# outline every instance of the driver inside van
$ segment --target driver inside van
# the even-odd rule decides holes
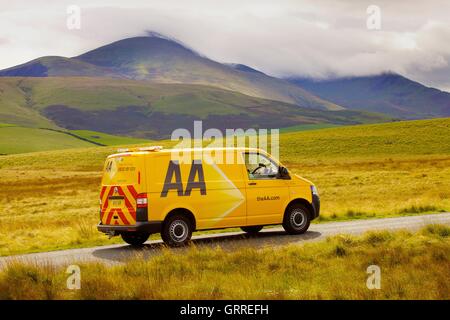
[[[263,155],[259,154],[249,153],[245,153],[245,162],[248,174],[250,179],[259,179],[276,178],[278,171],[278,166],[269,159]]]

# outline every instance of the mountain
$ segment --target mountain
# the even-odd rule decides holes
[[[0,76],[44,77],[55,76],[104,77],[116,77],[137,80],[146,80],[159,83],[173,83],[206,85],[239,92],[246,95],[285,102],[298,105],[302,107],[326,110],[341,110],[345,108],[320,98],[296,85],[284,80],[272,77],[252,69],[227,65],[212,60],[205,57],[177,41],[158,35],[153,34],[152,36],[128,38],[101,47],[72,58],[56,57],[43,57],[24,64],[0,71]]]
[[[445,92],[432,88],[426,86],[395,73],[385,73],[376,76],[356,77],[341,78],[321,81],[312,79],[298,78],[289,79],[290,82],[298,85],[303,88],[324,99],[328,100],[352,110],[364,110],[383,113],[395,117],[406,119],[414,119],[440,117],[450,117],[450,93]]]
[[[106,133],[144,138],[167,138],[175,128],[185,128],[191,130],[194,120],[203,120],[203,129],[216,128],[223,130],[227,128],[280,128],[303,124],[351,124],[390,121],[386,116],[361,111],[343,110],[332,111],[307,108],[283,102],[248,96],[237,92],[209,86],[186,84],[165,84],[126,79],[117,79],[105,77],[0,77],[0,122],[30,127],[40,127],[56,129],[101,131]]]
[[[256,73],[262,74],[264,73],[260,71],[243,64],[229,63],[224,64],[233,68],[240,71]]]
[[[46,57],[42,57],[20,65],[6,69],[0,71],[0,77],[39,77],[62,76],[78,76],[82,75],[88,77],[124,77],[109,69],[97,66],[75,59],[56,56],[50,56]]]
[[[202,85],[237,92],[250,97],[254,97],[296,105],[300,107],[321,110],[343,110],[347,109],[382,113],[397,118],[412,119],[450,116],[450,93],[427,87],[397,74],[387,73],[374,76],[341,78],[325,80],[318,80],[303,78],[279,79],[243,64],[219,63],[204,56],[176,40],[154,33],[148,36],[123,39],[71,58],[51,56],[39,58],[23,64],[0,71],[0,77],[77,77],[129,79],[154,83]],[[191,103],[190,97],[185,97],[187,106]],[[26,119],[30,110],[23,113]]]

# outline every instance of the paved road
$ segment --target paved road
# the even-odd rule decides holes
[[[235,248],[249,246],[255,247],[276,246],[287,244],[299,244],[309,241],[317,241],[336,234],[360,234],[372,230],[398,230],[402,229],[417,230],[427,224],[443,224],[450,225],[450,213],[435,214],[390,218],[361,220],[342,222],[335,222],[316,224],[312,224],[308,232],[302,235],[287,235],[281,227],[265,229],[255,236],[249,236],[241,232],[234,232],[194,236],[192,242],[198,246],[221,247],[226,250],[231,250]],[[5,257],[0,258],[0,268],[12,261],[21,261],[41,264],[68,265],[72,263],[95,261],[110,264],[119,264],[133,257],[149,258],[160,253],[164,246],[161,241],[148,241],[143,248],[134,248],[128,245],[121,244],[88,248],[56,251]],[[185,248],[170,249],[182,253]]]

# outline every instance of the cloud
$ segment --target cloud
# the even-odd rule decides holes
[[[277,76],[310,76],[318,78],[374,74],[386,71],[394,71],[433,86],[444,88],[450,88],[450,80],[446,75],[449,68],[450,54],[450,24],[448,18],[450,3],[442,0],[418,1],[400,1],[376,0],[381,12],[381,30],[368,30],[366,26],[367,8],[373,1],[289,0],[275,2],[266,0],[252,1],[231,0],[219,2],[206,0],[180,1],[109,0],[47,1],[39,0],[31,2],[20,1],[0,3],[2,10],[0,14],[0,38],[9,41],[2,43],[0,69],[44,55],[72,56],[122,38],[145,34],[149,29],[178,39],[200,53],[218,61],[243,63]],[[77,3],[82,9],[81,30],[68,30],[66,26],[66,6]]]

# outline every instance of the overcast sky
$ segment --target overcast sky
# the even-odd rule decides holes
[[[149,29],[178,39],[204,55],[221,62],[236,62],[246,64],[276,76],[309,76],[321,78],[335,76],[367,75],[388,71],[397,72],[427,85],[450,91],[450,0],[410,1],[375,0],[369,1],[288,0],[267,1],[224,0],[220,1],[204,0],[160,0],[128,0],[124,1],[108,0],[54,0],[12,1],[0,0],[0,69],[22,63],[41,56],[50,55],[73,56],[122,38],[143,35]],[[67,28],[67,9],[68,5],[78,5],[81,9],[81,28],[73,30]],[[377,5],[381,11],[381,30],[367,29],[368,5]]]

